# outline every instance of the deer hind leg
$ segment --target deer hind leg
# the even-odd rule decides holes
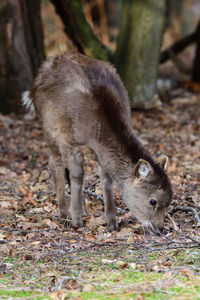
[[[100,166],[98,166],[99,173],[101,182],[104,200],[104,206],[105,216],[109,232],[110,231],[116,230],[118,229],[118,225],[116,221],[116,209],[113,196],[113,187],[112,180],[108,174],[104,172]]]
[[[68,217],[68,213],[67,202],[65,198],[65,177],[64,168],[61,157],[57,148],[55,147],[50,147],[49,164],[51,172],[52,173],[55,185],[57,199],[59,207],[59,214],[61,218],[65,219]]]
[[[81,151],[76,147],[72,149],[62,147],[61,152],[62,159],[63,161],[64,167],[69,169],[71,188],[71,209],[72,225],[76,227],[80,227],[83,226],[82,218],[83,212],[83,203],[84,201],[82,193],[82,187],[84,171],[83,168],[83,155]]]

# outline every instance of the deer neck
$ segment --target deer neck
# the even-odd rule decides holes
[[[133,170],[135,165],[131,158],[126,150],[126,148],[118,142],[119,143],[114,142],[111,138],[109,143],[102,143],[104,144],[98,143],[94,150],[97,156],[98,160],[99,163],[102,168],[117,184],[119,188],[121,188],[124,180],[128,178],[133,174]]]

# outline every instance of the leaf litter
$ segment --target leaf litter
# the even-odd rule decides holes
[[[200,96],[187,93],[182,98],[172,99],[170,103],[164,104],[159,110],[153,109],[145,111],[133,111],[133,129],[141,141],[154,157],[164,154],[169,156],[170,163],[168,172],[173,184],[174,195],[169,210],[170,217],[166,218],[164,234],[155,237],[144,232],[141,226],[129,212],[126,206],[122,203],[119,191],[115,187],[115,198],[118,209],[119,232],[108,233],[103,212],[103,198],[96,165],[90,152],[84,148],[85,164],[84,194],[90,215],[84,218],[84,227],[79,229],[71,227],[70,219],[64,222],[58,218],[58,208],[53,185],[49,174],[47,151],[41,127],[39,123],[26,115],[22,118],[6,116],[0,117],[0,258],[0,290],[33,291],[47,295],[52,299],[92,299],[98,295],[106,295],[112,298],[121,293],[121,299],[127,299],[133,297],[137,299],[148,299],[152,293],[164,294],[172,298],[179,294],[178,287],[187,293],[188,284],[192,284],[194,295],[198,295],[200,291],[196,286],[200,283],[199,269],[200,251],[200,233],[194,214],[186,208],[194,208],[199,217],[200,209],[200,203],[199,199],[200,191],[200,157],[199,153],[200,145]],[[70,203],[70,189],[66,183],[66,199]],[[179,205],[187,210],[174,210]]]

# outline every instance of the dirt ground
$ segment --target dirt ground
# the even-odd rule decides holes
[[[154,157],[164,154],[169,157],[169,167],[168,172],[173,184],[173,201],[169,208],[166,219],[164,233],[160,236],[155,236],[144,233],[140,225],[129,213],[126,207],[121,201],[119,190],[115,189],[115,196],[118,212],[119,232],[107,233],[103,211],[102,194],[95,163],[85,149],[85,167],[84,194],[91,216],[84,218],[84,227],[79,229],[71,228],[69,219],[63,226],[58,217],[58,209],[49,173],[47,151],[40,124],[28,114],[21,117],[0,115],[0,299],[138,299],[200,299],[200,224],[199,220],[200,204],[199,200],[200,190],[200,138],[200,96],[181,89],[170,100],[162,103],[161,107],[145,111],[134,111],[132,121],[135,133]],[[66,183],[66,197],[70,202],[70,190]],[[188,210],[173,211],[178,205]]]

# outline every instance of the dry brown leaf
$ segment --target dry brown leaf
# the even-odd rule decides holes
[[[47,226],[52,229],[57,229],[59,226],[54,222],[49,219],[44,219],[43,222],[43,224]]]
[[[0,243],[0,251],[1,255],[5,256],[9,256],[11,253],[11,247],[10,249],[9,245],[5,244],[1,245]]]
[[[127,243],[131,243],[130,244],[134,242],[133,236],[130,232],[130,234],[127,240]]]

